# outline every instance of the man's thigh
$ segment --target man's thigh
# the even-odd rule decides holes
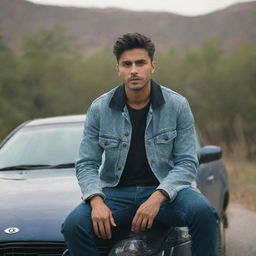
[[[217,215],[216,211],[213,208],[207,198],[196,189],[197,188],[189,187],[179,191],[174,201],[170,203],[171,202],[166,202],[162,204],[158,214],[155,220],[167,225],[180,227],[185,226],[190,226],[192,221],[193,217],[194,216],[201,212],[202,213],[208,210],[215,213]]]
[[[122,227],[122,228],[126,227],[130,227],[133,218],[136,212],[136,205],[134,204],[133,197],[133,193],[131,193],[124,188],[125,189],[115,188],[104,188],[104,193],[106,197],[104,203],[109,207],[112,212],[113,217],[117,226],[118,227]]]
[[[96,243],[96,244],[101,246],[105,244],[108,246],[121,239],[127,238],[127,235],[130,231],[131,227],[131,223],[136,211],[136,207],[132,204],[133,200],[131,199],[130,194],[122,191],[113,188],[109,189],[104,189],[104,193],[106,197],[104,203],[109,207],[112,212],[112,215],[118,227],[112,227],[112,239],[108,239],[104,240],[97,237],[94,232],[92,223],[91,214],[92,209],[88,202],[83,202],[78,205],[69,215],[66,219],[63,226],[71,230],[78,228],[86,231]]]
[[[127,223],[130,223],[136,211],[135,207],[131,204],[132,200],[130,198],[130,193],[122,193],[114,188],[107,188],[103,190],[106,197],[104,203],[109,207],[111,211],[117,226],[127,225]],[[76,225],[80,226],[84,228],[90,232],[92,229],[92,225],[91,212],[92,210],[89,202],[82,202],[70,213],[65,222],[71,226]]]

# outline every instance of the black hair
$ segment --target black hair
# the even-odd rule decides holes
[[[151,39],[141,34],[137,33],[128,33],[126,34],[125,34],[121,37],[118,38],[114,45],[113,49],[113,53],[116,57],[117,61],[119,61],[120,57],[124,51],[129,50],[136,48],[141,48],[146,50],[151,60],[152,61],[153,61],[155,49],[154,43],[151,40]]]

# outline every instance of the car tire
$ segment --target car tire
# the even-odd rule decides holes
[[[224,215],[226,214],[222,215],[219,225],[218,237],[217,252],[217,256],[225,256],[226,254],[226,236],[225,232],[226,226],[225,228],[226,219],[226,215]]]

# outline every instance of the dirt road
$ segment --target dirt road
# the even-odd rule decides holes
[[[256,213],[242,208],[240,205],[231,204],[228,209],[229,227],[227,231],[227,237],[226,235],[227,243],[227,256],[256,256]]]

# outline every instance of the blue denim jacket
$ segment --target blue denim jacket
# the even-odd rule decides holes
[[[196,148],[196,138],[194,126],[194,119],[188,103],[184,97],[173,91],[165,87],[159,85],[151,79],[151,103],[147,118],[145,134],[145,145],[148,162],[153,172],[160,183],[157,189],[162,189],[169,195],[170,201],[173,201],[179,190],[189,186],[194,182],[196,174],[198,162]],[[78,180],[82,193],[82,199],[85,200],[95,194],[101,194],[104,198],[103,187],[115,187],[118,183],[124,168],[131,141],[132,128],[127,108],[125,104],[126,100],[124,89],[124,84],[120,86],[97,98],[91,105],[87,113],[82,141],[80,147],[79,154],[79,158],[76,163],[76,172]]]

